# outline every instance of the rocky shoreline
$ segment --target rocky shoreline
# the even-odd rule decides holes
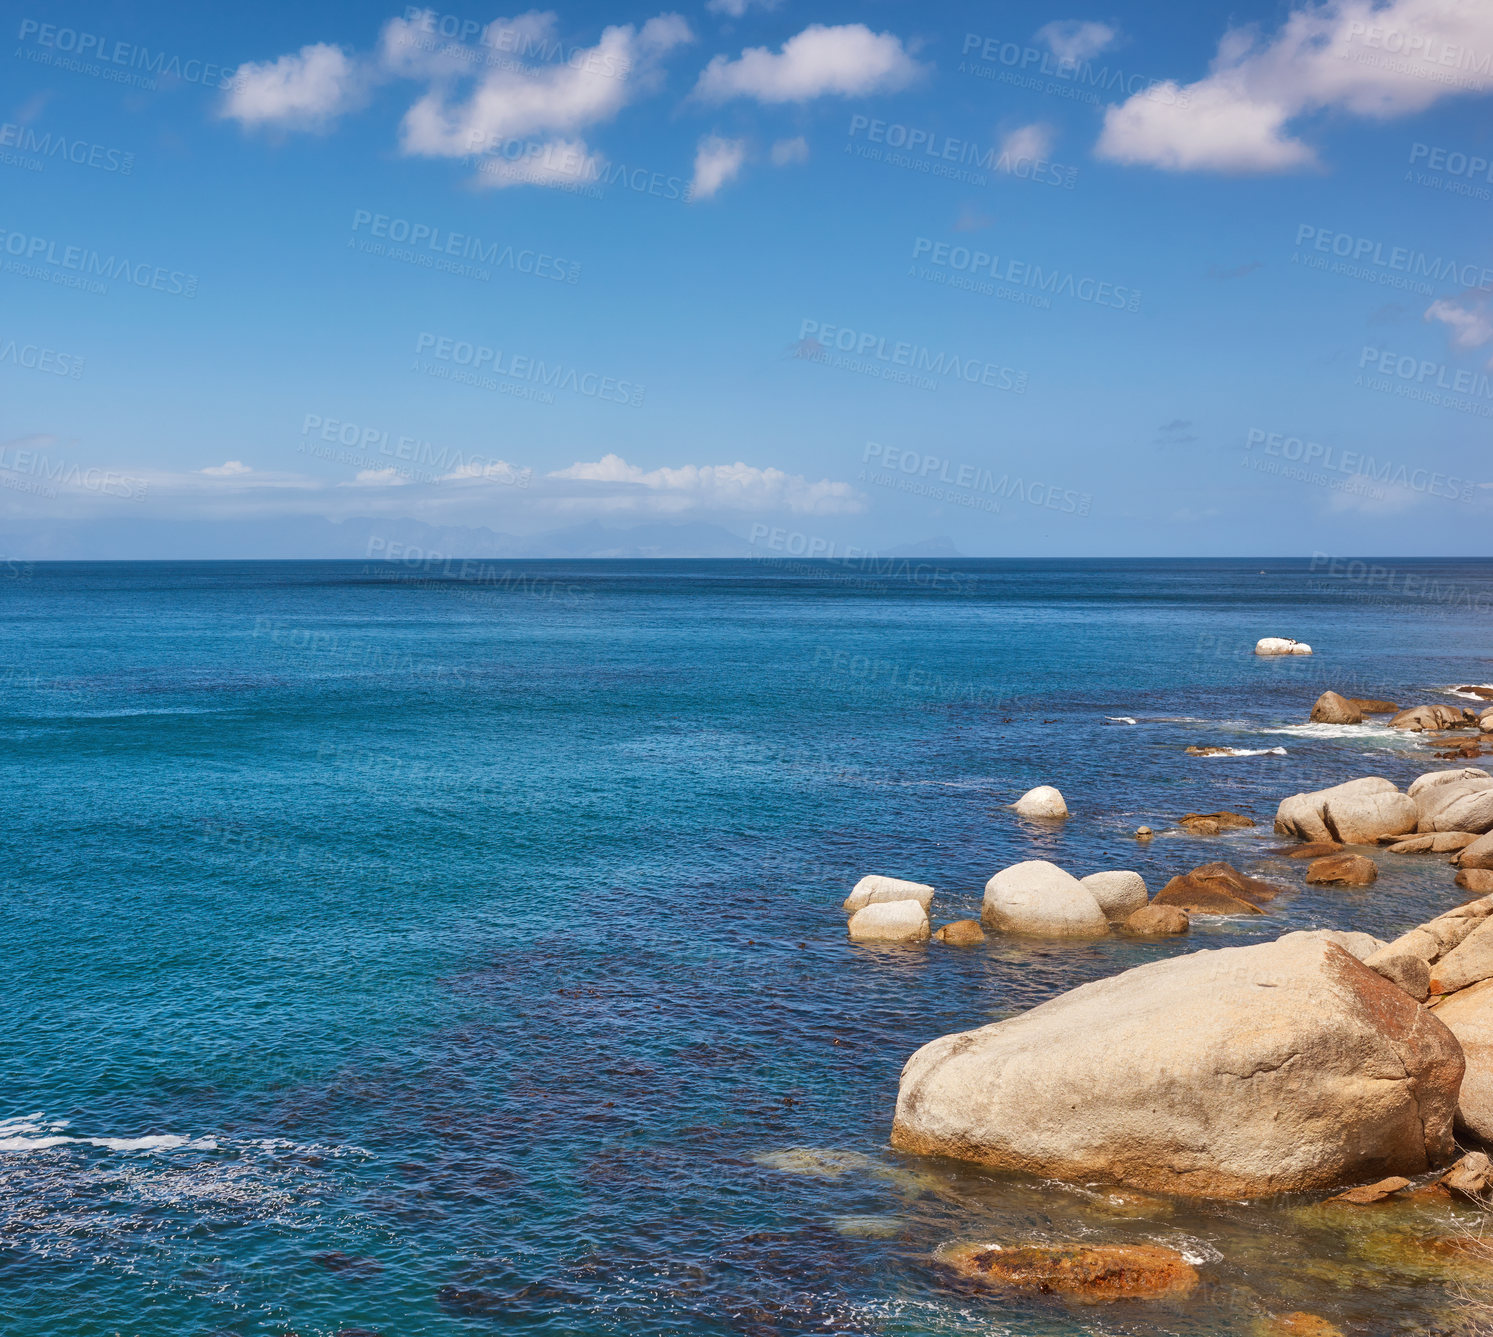
[[[1487,1207],[1493,1187],[1493,992],[1493,773],[1467,767],[1426,772],[1404,789],[1375,775],[1279,799],[1273,831],[1292,842],[1273,852],[1306,863],[1307,884],[1356,888],[1377,878],[1376,852],[1419,856],[1448,866],[1449,909],[1389,940],[1342,929],[1294,931],[1267,942],[1169,956],[1069,990],[1015,1017],[943,1036],[920,1047],[903,1067],[892,1123],[892,1148],[1056,1181],[1197,1200],[1246,1200],[1298,1194],[1348,1210],[1401,1199],[1455,1198]],[[1042,859],[1002,868],[986,883],[980,918],[933,926],[934,886],[874,875],[861,880],[845,903],[852,940],[976,946],[989,937],[1090,940],[1116,934],[1134,938],[1186,933],[1197,916],[1264,916],[1283,887],[1215,861],[1178,873],[1153,897],[1139,873],[1116,868],[1080,877]],[[941,1262],[969,1282],[1040,1290],[1086,1300],[1175,1296],[1198,1284],[1194,1265],[1142,1241],[1093,1249],[1081,1241],[1038,1247],[960,1244],[942,1252]],[[1390,714],[1389,727],[1436,736],[1471,730],[1474,746],[1493,736],[1493,707],[1399,706],[1325,693],[1313,710],[1314,723],[1359,723],[1367,712]],[[1011,805],[1029,823],[1072,820],[1060,792],[1043,785]],[[1240,813],[1186,814],[1176,825],[1189,835],[1208,836],[1256,825]],[[1493,689],[1460,689],[1493,701]],[[1279,1331],[1337,1331],[1328,1325]]]

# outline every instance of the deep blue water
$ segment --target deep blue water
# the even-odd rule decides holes
[[[0,1333],[40,1334],[890,1333],[1241,1332],[1282,1306],[1327,1314],[1350,1333],[1437,1331],[1447,1278],[1370,1234],[1298,1204],[1111,1208],[1090,1193],[896,1156],[887,1142],[899,1066],[918,1045],[1156,956],[1328,925],[1391,934],[1461,899],[1443,862],[1383,856],[1380,881],[1362,893],[1303,887],[1300,867],[1270,854],[1269,818],[1282,795],[1368,773],[1404,782],[1439,763],[1424,744],[1379,730],[1300,729],[1320,690],[1430,702],[1459,682],[1493,682],[1493,563],[1383,562],[1352,569],[1273,559],[1248,562],[933,562],[880,574],[857,565],[729,562],[35,564],[0,571],[5,1006],[0,1061]],[[1261,921],[1219,921],[1166,944],[999,942],[977,949],[852,947],[838,903],[866,871],[936,884],[935,921],[975,914],[989,874],[1033,856],[1083,872],[1132,866],[1152,883],[1218,856],[1291,885]],[[1186,1304],[1091,1311],[960,1290],[929,1256],[952,1238],[1063,1239],[1078,1235],[1182,1244],[1202,1261],[1206,1286]],[[1262,829],[1213,840],[1166,834],[1141,847],[1129,832],[1221,806],[1254,814]],[[1005,806],[1036,783],[1059,784],[1075,816],[1058,830],[1026,827]],[[1249,651],[1267,633],[1311,641],[1312,659],[1260,660]],[[1188,744],[1287,752],[1189,757]]]

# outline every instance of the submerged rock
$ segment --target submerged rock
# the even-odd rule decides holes
[[[1283,854],[1286,858],[1295,860],[1304,859],[1317,859],[1342,852],[1344,847],[1336,842],[1328,841],[1314,841],[1295,847],[1274,850],[1271,852]]]
[[[1295,836],[1306,841],[1332,841],[1342,844],[1374,844],[1381,835],[1397,835],[1417,830],[1418,812],[1414,799],[1402,793],[1388,780],[1381,777],[1366,777],[1326,789],[1298,794],[1281,800],[1273,827],[1278,834]]]
[[[1124,1299],[1153,1299],[1188,1294],[1198,1283],[1198,1273],[1179,1251],[1159,1245],[1104,1245],[1077,1243],[1073,1244],[1036,1244],[1008,1247],[986,1244],[958,1244],[939,1251],[938,1259],[967,1278],[992,1285],[1051,1293],[1091,1302]]]
[[[1126,919],[1122,926],[1126,933],[1141,936],[1161,936],[1185,933],[1189,930],[1190,922],[1187,912],[1179,906],[1153,903],[1137,910]]]
[[[917,899],[872,903],[855,912],[847,925],[850,938],[855,941],[919,942],[930,938],[930,926],[927,911]]]
[[[1380,1202],[1394,1194],[1410,1186],[1411,1180],[1402,1176],[1392,1176],[1371,1184],[1355,1187],[1328,1199],[1329,1202],[1339,1202],[1354,1205],[1368,1205]]]
[[[1302,1311],[1293,1311],[1264,1319],[1257,1329],[1260,1337],[1346,1337],[1341,1329],[1322,1317]]]
[[[1193,834],[1204,835],[1215,835],[1225,830],[1250,828],[1255,826],[1255,822],[1244,815],[1228,811],[1220,811],[1206,814],[1189,813],[1179,819],[1178,824],[1181,828]]]
[[[971,946],[978,945],[986,940],[986,936],[979,922],[970,918],[953,922],[942,927],[933,934],[934,939],[948,945],[961,946]]]
[[[1307,883],[1319,885],[1332,884],[1358,887],[1372,884],[1377,878],[1377,868],[1373,861],[1365,856],[1348,853],[1340,853],[1315,860],[1310,864],[1306,876]]]
[[[904,1151],[948,1156],[1061,1179],[1123,1183],[1149,1190],[1204,1197],[1241,1197],[1325,1189],[1381,1175],[1416,1175],[1450,1158],[1452,1118],[1464,1064],[1456,1039],[1441,1021],[1326,935],[1294,933],[1268,944],[1201,952],[1155,962],[1082,986],[1012,1019],[935,1040],[919,1049],[903,1068],[892,1135],[893,1145]]]
[[[936,891],[932,886],[879,875],[869,875],[860,879],[844,902],[842,908],[848,912],[854,912],[869,904],[911,899],[916,900],[927,910]]]
[[[1363,718],[1362,710],[1352,701],[1333,691],[1327,691],[1320,696],[1312,708],[1310,715],[1311,722],[1343,725],[1361,723]]]
[[[1039,786],[1026,792],[1013,806],[1016,812],[1023,817],[1045,819],[1064,819],[1070,814],[1062,794],[1053,786]]]
[[[1108,919],[1113,921],[1126,919],[1133,912],[1146,905],[1150,896],[1144,879],[1136,872],[1125,870],[1094,873],[1080,879],[1081,884],[1093,896]]]
[[[993,875],[986,884],[981,917],[984,926],[1003,932],[1035,935],[1093,937],[1108,934],[1108,922],[1094,895],[1075,878],[1050,862],[1036,860],[1016,864]]]

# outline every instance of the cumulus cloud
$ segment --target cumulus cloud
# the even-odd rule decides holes
[[[738,175],[745,160],[745,142],[712,135],[701,140],[697,148],[694,164],[694,173],[691,185],[691,198],[697,200],[709,199]]]
[[[766,103],[804,102],[824,95],[853,96],[901,90],[919,77],[923,70],[893,33],[874,33],[862,23],[830,27],[816,23],[785,42],[777,54],[765,47],[747,48],[736,61],[718,54],[701,74],[694,93],[703,99],[719,102],[745,96]]]
[[[1003,170],[1015,172],[1019,165],[1046,160],[1054,139],[1052,127],[1041,123],[1032,123],[1010,132],[1002,138],[998,163],[1004,164]]]
[[[603,494],[608,509],[675,513],[696,509],[756,512],[778,510],[801,514],[853,514],[864,510],[864,499],[850,484],[823,479],[813,483],[801,475],[791,475],[775,468],[762,469],[739,462],[730,465],[666,467],[646,471],[611,453],[594,462],[580,462],[547,475],[551,479],[586,485],[570,501],[593,507]]]
[[[450,53],[423,52],[414,61],[415,71],[435,75],[436,83],[408,109],[401,126],[401,149],[409,155],[460,157],[496,151],[523,138],[559,139],[614,118],[635,96],[655,85],[658,61],[671,50],[693,39],[687,22],[676,14],[658,15],[637,28],[630,25],[607,27],[594,47],[563,53],[563,60],[546,59],[545,43],[553,40],[553,15],[529,15],[499,22],[519,29],[539,46],[524,48],[525,59],[507,59],[491,67],[471,71],[476,84],[466,96],[456,95],[451,86],[456,72],[449,69]],[[386,27],[384,45],[386,62],[392,41]],[[412,58],[400,57],[398,62],[408,69]]]
[[[1438,299],[1424,313],[1424,320],[1439,322],[1447,327],[1451,344],[1455,348],[1466,351],[1482,348],[1493,342],[1493,314],[1487,294],[1475,291],[1458,297]]]
[[[1045,43],[1059,59],[1080,64],[1091,59],[1113,44],[1117,37],[1117,30],[1110,25],[1101,22],[1070,20],[1059,20],[1048,23],[1036,31],[1035,38]]]
[[[270,62],[247,62],[239,67],[226,94],[220,114],[247,127],[269,126],[289,129],[320,130],[328,128],[338,116],[362,101],[365,83],[356,60],[336,45],[316,43]]]
[[[773,166],[784,166],[807,161],[810,155],[806,139],[802,136],[775,141],[770,152],[770,158]]]
[[[1226,31],[1206,77],[1187,85],[1170,80],[1109,108],[1095,152],[1114,161],[1176,171],[1271,172],[1308,167],[1316,162],[1315,152],[1289,124],[1306,114],[1328,110],[1379,120],[1420,112],[1445,97],[1493,90],[1493,6],[1478,0],[1329,0],[1294,10],[1274,37],[1264,41],[1251,27]]]

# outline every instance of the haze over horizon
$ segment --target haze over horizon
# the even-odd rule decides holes
[[[319,3],[247,12],[89,3],[5,7],[12,40],[1,118],[0,556],[17,559],[379,556],[412,546],[453,556],[806,556],[866,552],[977,556],[1474,555],[1486,551],[1493,487],[1487,444],[1493,413],[1493,133],[1493,7],[1447,0],[1193,7],[1173,15],[1127,0],[1104,9],[821,4],[712,0],[678,9],[578,4],[530,13]]]

